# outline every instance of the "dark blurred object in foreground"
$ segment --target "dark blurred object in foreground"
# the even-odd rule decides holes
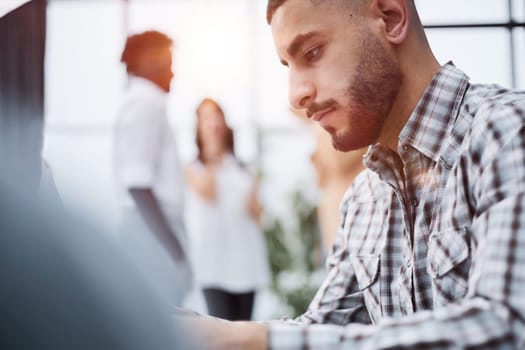
[[[141,277],[127,263],[109,240],[83,223],[66,217],[59,208],[43,208],[30,197],[23,197],[13,188],[7,189],[0,183],[0,335],[0,349],[185,349],[176,336],[176,328],[173,321],[166,315]]]
[[[44,105],[44,65],[46,22],[46,0],[32,0],[8,13],[0,19],[0,155],[1,173],[6,181],[24,182],[23,191],[33,192],[37,190],[40,177]]]

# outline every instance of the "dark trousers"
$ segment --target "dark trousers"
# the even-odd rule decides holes
[[[239,293],[232,293],[219,289],[207,288],[203,290],[208,312],[212,316],[232,321],[239,320],[250,320],[252,315],[255,292]]]

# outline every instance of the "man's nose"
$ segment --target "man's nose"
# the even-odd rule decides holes
[[[303,110],[309,107],[315,99],[315,93],[316,93],[314,84],[312,82],[290,74],[289,81],[289,102],[292,108],[299,110]]]

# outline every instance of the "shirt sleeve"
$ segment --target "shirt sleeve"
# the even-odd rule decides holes
[[[301,324],[273,323],[269,325],[269,349],[276,349],[521,349],[525,347],[525,164],[525,132],[522,120],[525,112],[509,105],[494,122],[488,122],[483,132],[470,145],[466,156],[461,159],[466,170],[463,190],[470,199],[474,218],[469,228],[471,237],[474,241],[471,250],[472,263],[468,281],[468,295],[460,302],[430,311],[425,311],[397,319],[385,319],[374,325],[350,324],[343,326],[324,324]]]
[[[366,309],[364,300],[363,291],[359,288],[349,256],[348,245],[349,233],[345,226],[345,219],[347,214],[351,189],[351,187],[341,202],[340,209],[340,220],[341,224],[338,229],[332,250],[326,261],[327,275],[305,313],[294,320],[285,318],[281,319],[286,323],[291,324],[303,324],[301,325],[324,323],[343,325],[352,322],[370,324],[371,320]]]
[[[161,108],[145,101],[136,100],[124,112],[116,129],[116,136],[115,162],[118,181],[126,188],[149,188],[153,186],[155,180],[156,170],[162,144],[162,122],[163,112]]]
[[[352,265],[348,257],[347,242],[348,236],[341,227],[335,239],[333,250],[327,260],[327,276],[321,285],[310,305],[305,313],[297,318],[294,322],[300,324],[306,324],[327,323],[341,325],[348,324],[349,322],[366,323],[371,323],[364,301],[363,291],[359,289]]]

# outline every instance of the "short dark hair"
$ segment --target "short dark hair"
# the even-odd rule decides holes
[[[270,24],[274,14],[277,9],[287,1],[288,0],[268,0],[266,15],[267,23]]]
[[[135,72],[135,67],[138,60],[141,56],[151,50],[170,48],[173,44],[173,40],[165,34],[158,31],[151,30],[129,36],[126,41],[126,43],[121,56],[121,60],[126,66],[128,72]]]
[[[267,23],[270,24],[272,20],[273,16],[278,8],[282,6],[287,0],[268,0],[267,7],[266,15]],[[362,1],[344,0],[340,0],[339,2],[343,4],[350,5],[354,4],[355,3],[362,3]],[[320,4],[320,3],[329,1],[331,0],[308,0],[315,4]]]

